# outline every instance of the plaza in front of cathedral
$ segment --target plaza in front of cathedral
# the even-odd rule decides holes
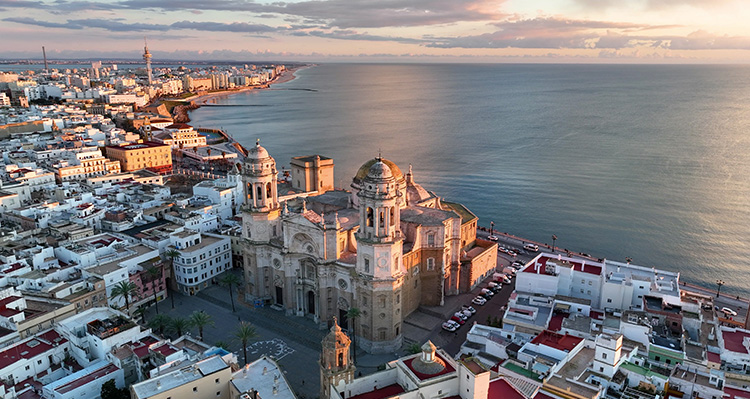
[[[421,306],[442,306],[446,297],[470,291],[495,271],[497,260],[497,244],[476,238],[477,217],[459,202],[448,202],[418,184],[410,167],[406,174],[392,162],[379,156],[366,162],[354,173],[349,190],[333,186],[333,159],[318,155],[294,157],[289,175],[279,176],[274,158],[257,142],[250,150],[241,168],[244,204],[242,208],[242,238],[239,243],[244,264],[245,298],[249,303],[264,303],[291,317],[311,318],[321,329],[328,329],[336,316],[339,324],[352,335],[357,346],[370,353],[394,353],[403,347],[403,320]],[[350,321],[353,307],[359,315]]]

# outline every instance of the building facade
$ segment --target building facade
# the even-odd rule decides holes
[[[171,236],[172,244],[169,249],[176,249],[181,255],[174,259],[173,268],[178,289],[186,294],[193,295],[210,284],[216,278],[221,274],[232,267],[232,256],[230,238],[212,234],[205,234],[187,229]]]
[[[249,300],[263,300],[290,315],[313,318],[324,329],[336,316],[342,327],[356,332],[358,345],[372,353],[392,352],[402,346],[402,320],[421,305],[442,305],[444,297],[474,288],[482,275],[487,276],[495,270],[497,244],[476,239],[476,230],[461,227],[476,224],[476,217],[468,211],[459,213],[453,204],[443,204],[440,199],[414,182],[411,171],[405,176],[393,162],[380,158],[373,159],[362,165],[352,181],[352,191],[334,190],[319,193],[321,180],[306,179],[304,186],[313,189],[302,198],[298,195],[287,195],[283,204],[279,200],[276,161],[258,143],[249,152],[242,169],[244,205],[242,214],[246,293]],[[347,311],[355,307],[361,312],[354,322],[349,320]],[[314,160],[318,158],[312,156],[296,158]]]
[[[114,160],[119,161],[123,172],[130,172],[145,169],[161,174],[166,174],[171,173],[172,165],[171,149],[169,145],[146,141],[142,143],[122,146],[107,146],[107,158]]]

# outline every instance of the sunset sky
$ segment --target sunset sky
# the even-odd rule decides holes
[[[713,62],[748,63],[750,59],[750,10],[746,0],[471,0],[314,0],[294,1],[210,0],[0,0],[0,58],[40,58],[43,44],[51,58],[106,57],[139,59],[145,35],[155,59],[240,60],[358,61],[571,62]]]

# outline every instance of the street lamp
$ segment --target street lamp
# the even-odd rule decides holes
[[[555,241],[556,241],[558,237],[554,234],[553,234],[551,238],[552,238],[552,251],[554,254],[555,250]]]
[[[720,293],[721,287],[726,283],[722,280],[717,280],[716,282],[718,286],[716,297],[718,298]]]
[[[490,223],[491,227],[490,232],[490,238],[493,234],[494,226],[494,221],[491,221]]]

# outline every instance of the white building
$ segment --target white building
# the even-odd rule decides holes
[[[249,364],[233,374],[229,385],[230,399],[241,398],[245,395],[250,398],[255,398],[257,394],[259,398],[293,399],[297,398],[292,388],[286,378],[286,372],[281,370],[277,362],[263,354],[263,356]]]
[[[191,230],[186,230],[172,234],[171,239],[172,245],[168,248],[180,251],[180,256],[174,259],[174,265],[175,277],[179,290],[187,294],[192,295],[211,284],[220,274],[232,267],[232,258],[230,238],[212,234],[204,234]]]
[[[174,399],[183,398],[206,399],[230,399],[229,390],[229,382],[232,377],[231,367],[218,355],[213,356],[181,368],[132,385],[130,389],[132,399]]]

